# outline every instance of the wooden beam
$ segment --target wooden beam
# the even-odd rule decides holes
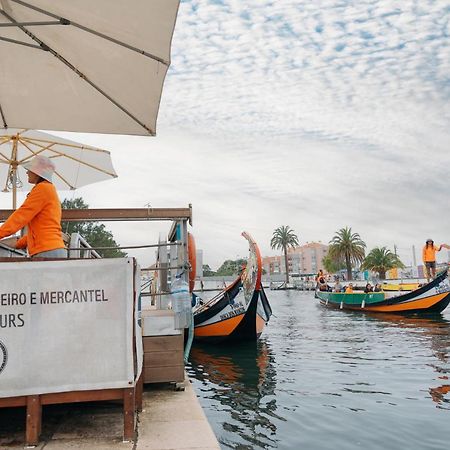
[[[77,221],[139,221],[150,220],[148,221],[180,220],[187,219],[192,226],[192,207],[190,204],[188,208],[125,208],[103,209],[63,209],[62,214],[62,221],[72,222]],[[0,221],[5,221],[15,210],[0,210]]]
[[[39,438],[41,431],[42,412],[42,408],[39,395],[31,395],[27,397],[26,420],[26,446],[37,446],[39,442]]]
[[[136,406],[135,399],[135,388],[129,388],[127,389],[123,389],[123,407],[124,421],[123,438],[124,442],[129,442],[134,440],[135,428],[135,417]]]

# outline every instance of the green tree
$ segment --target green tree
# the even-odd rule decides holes
[[[203,276],[207,277],[209,276],[213,276],[217,274],[212,270],[208,264],[203,264],[202,269],[203,267]]]
[[[239,274],[241,270],[243,265],[246,265],[247,261],[244,259],[239,259],[235,260],[226,260],[219,268],[216,273],[216,275],[222,276],[226,276],[237,275]]]
[[[289,281],[289,270],[287,252],[289,247],[293,248],[299,245],[298,237],[294,232],[289,226],[282,226],[275,229],[271,238],[270,245],[272,249],[282,249],[283,251],[285,263],[286,273],[286,283],[290,282]]]
[[[345,266],[341,261],[337,261],[331,257],[329,253],[327,253],[327,254],[322,260],[323,265],[326,271],[326,272],[331,273],[329,274],[335,273],[344,268],[345,268]]]
[[[385,247],[376,247],[370,251],[364,260],[361,266],[361,270],[370,270],[378,273],[381,279],[385,279],[387,271],[396,268],[404,268],[405,266],[398,257],[398,256]]]
[[[364,260],[366,245],[358,233],[353,233],[351,227],[345,227],[336,232],[330,243],[328,254],[332,260],[333,260],[337,263],[344,263],[347,271],[347,279],[352,281],[352,265],[356,265]]]
[[[100,247],[118,247],[118,245],[114,239],[113,235],[110,231],[106,230],[105,225],[97,222],[90,221],[88,222],[62,222],[62,229],[66,234],[79,233],[93,248]],[[70,200],[65,199],[62,203],[62,209],[88,209],[88,206],[81,197]],[[115,248],[111,248],[106,250],[96,250],[102,257],[123,257],[127,255],[125,252]]]

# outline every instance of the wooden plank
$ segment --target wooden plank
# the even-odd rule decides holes
[[[63,209],[62,214],[62,220],[70,222],[73,221],[130,221],[153,220],[186,220],[192,221],[192,207],[190,206],[187,208],[123,208],[101,209]],[[15,210],[0,210],[0,221],[5,221]]]
[[[157,351],[161,351],[178,350],[183,349],[183,334],[168,336],[153,336],[143,337],[143,343],[144,353],[148,352]]]
[[[0,398],[0,408],[9,407],[13,407],[26,406],[27,404],[27,397],[25,396],[20,396],[18,397],[17,397]]]
[[[179,365],[184,367],[184,352],[181,350],[173,350],[169,351],[148,352],[144,353],[144,367],[156,367],[171,366],[175,366]]]
[[[135,398],[135,388],[127,388],[129,389],[124,389],[123,400],[124,427],[123,440],[126,441],[130,441],[134,440],[135,426],[135,413],[136,409]]]
[[[44,405],[53,404],[72,403],[96,401],[121,400],[123,397],[123,389],[106,389],[102,390],[80,391],[57,393],[41,394],[41,403]]]
[[[42,408],[40,400],[39,395],[31,395],[27,397],[26,434],[26,445],[31,446],[38,445],[41,430],[42,412]]]
[[[184,366],[174,366],[172,367],[148,368],[144,368],[144,383],[174,382],[180,382],[184,381]]]

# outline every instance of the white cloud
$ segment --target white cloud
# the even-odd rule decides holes
[[[216,268],[224,259],[246,254],[246,243],[238,236],[244,228],[253,233],[265,254],[273,254],[268,244],[274,227],[290,224],[302,241],[320,240],[327,243],[337,229],[349,225],[371,246],[396,244],[406,263],[410,262],[413,244],[418,250],[429,235],[437,242],[450,241],[448,197],[449,185],[450,101],[450,53],[449,36],[450,11],[446,2],[409,0],[321,1],[292,0],[200,1],[182,1],[172,46],[172,63],[163,92],[156,139],[81,135],[74,139],[112,150],[119,179],[79,190],[92,207],[165,206],[194,206],[194,230],[198,248],[203,248],[205,262]],[[159,225],[113,225],[119,240],[125,244],[149,243],[156,238]]]

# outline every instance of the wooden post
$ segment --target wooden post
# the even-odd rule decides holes
[[[31,395],[27,397],[26,428],[26,444],[30,446],[38,445],[39,441],[39,437],[41,432],[42,414],[42,408],[40,399],[40,395]]]
[[[131,388],[127,388],[123,390],[123,408],[124,422],[124,426],[123,441],[131,441],[134,439],[135,423],[135,412],[136,408],[135,401],[135,387]]]

